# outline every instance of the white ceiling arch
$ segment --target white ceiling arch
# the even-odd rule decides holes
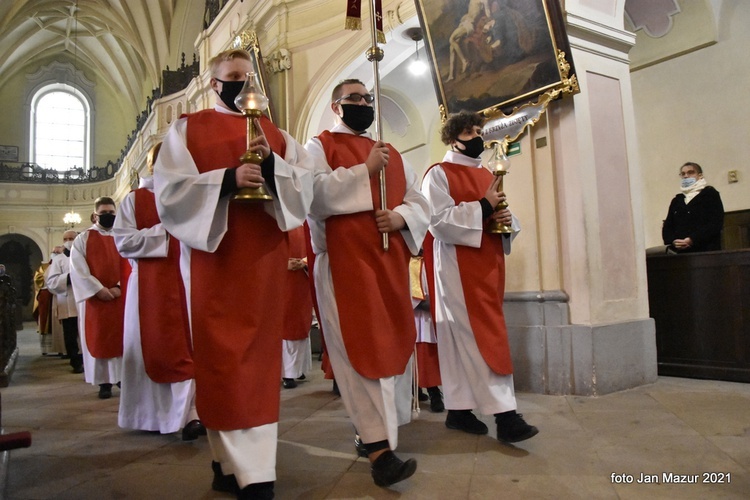
[[[0,4],[0,87],[20,72],[27,73],[43,60],[54,59],[74,63],[80,69],[105,82],[136,112],[143,107],[147,91],[159,85],[161,72],[171,61],[174,66],[175,55],[170,54],[170,36],[177,0],[4,0]],[[202,10],[192,14],[201,17]]]

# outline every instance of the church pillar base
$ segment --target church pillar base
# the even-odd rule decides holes
[[[561,395],[567,394],[593,396],[606,394],[655,382],[657,378],[657,364],[654,322],[651,318],[599,325],[576,325],[567,323],[567,298],[563,292],[507,293],[504,309],[514,365],[515,390],[535,393]]]

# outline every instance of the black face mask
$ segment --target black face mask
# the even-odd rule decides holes
[[[469,157],[473,158],[477,158],[481,155],[484,150],[484,142],[482,136],[478,136],[466,141],[457,138],[456,141],[462,144],[466,148],[462,150],[458,148],[456,148],[459,152]]]
[[[115,220],[116,214],[104,213],[98,215],[98,222],[100,226],[106,229],[112,228]]]
[[[367,106],[348,104],[342,104],[343,115],[342,120],[346,126],[356,132],[362,132],[371,126],[374,120],[374,108]]]
[[[244,85],[245,81],[225,81],[218,79],[215,80],[222,83],[222,92],[217,93],[224,104],[232,110],[238,112],[240,111],[235,104],[235,99],[241,91]]]

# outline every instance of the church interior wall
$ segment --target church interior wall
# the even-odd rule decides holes
[[[91,139],[93,143],[92,165],[103,166],[109,161],[115,161],[119,156],[129,131],[128,127],[135,127],[135,113],[125,112],[127,108],[108,84],[96,76],[86,72],[86,77],[93,77],[94,84]],[[19,161],[24,162],[30,161],[29,153],[30,121],[29,117],[30,109],[26,100],[32,89],[27,76],[35,73],[57,59],[51,57],[34,64],[26,65],[22,70],[11,76],[3,87],[1,102],[4,110],[0,117],[0,127],[3,145],[19,145]]]
[[[678,166],[689,159],[705,165],[709,181],[722,192],[727,210],[747,208],[747,169],[737,161],[749,153],[744,129],[728,119],[730,109],[742,109],[748,98],[740,92],[748,68],[736,68],[748,40],[743,28],[750,19],[750,6],[730,6],[731,2],[712,2],[721,9],[717,22],[729,31],[714,44],[630,73],[628,51],[634,37],[623,29],[623,1],[566,0],[570,32],[582,93],[551,103],[546,116],[520,140],[522,154],[512,158],[512,170],[505,180],[511,208],[521,220],[523,230],[508,258],[507,287],[508,294],[553,293],[554,298],[536,304],[521,296],[509,315],[520,319],[527,311],[535,319],[514,325],[514,347],[526,361],[544,360],[544,391],[563,391],[570,380],[596,380],[595,370],[619,351],[622,384],[631,384],[624,366],[639,366],[632,376],[643,381],[655,377],[652,321],[648,319],[644,248],[657,243],[662,214],[675,191]],[[357,32],[344,31],[340,3],[332,1],[246,2],[231,0],[215,22],[193,38],[194,51],[200,56],[202,73],[185,91],[183,111],[194,111],[213,105],[215,97],[209,86],[206,65],[211,56],[229,47],[236,34],[252,29],[258,31],[263,52],[267,56],[282,48],[290,50],[292,69],[268,74],[271,93],[282,125],[301,143],[334,123],[329,100],[332,87],[343,78],[358,77],[372,85],[371,65],[363,56],[370,43],[369,27]],[[413,2],[386,1],[383,6],[387,21],[382,86],[401,122],[384,122],[385,139],[402,149],[420,177],[429,165],[441,159],[446,149],[439,139],[440,120],[434,88],[428,74],[412,81],[398,64],[414,54],[414,43],[397,38],[404,27],[417,25]],[[103,96],[106,84],[96,83],[102,102],[97,101],[97,134],[109,134],[103,143],[96,136],[97,156],[121,146],[133,122],[115,96]],[[168,125],[160,115],[139,138],[140,147],[126,167],[141,169],[149,135],[161,135]],[[3,226],[18,217],[32,225],[62,225],[50,216],[31,215],[29,197],[23,210],[0,215]],[[719,164],[740,170],[740,184],[721,184],[712,166]],[[129,189],[129,171],[118,173],[116,188],[103,188],[119,200]],[[600,390],[616,390],[618,373],[600,374]],[[171,57],[178,57],[190,35],[170,38]],[[74,201],[86,220],[93,200],[82,198]],[[716,74],[729,85],[730,92],[716,92]],[[195,16],[183,15],[181,24],[195,27]],[[529,378],[519,386],[538,388],[540,382]],[[22,85],[17,77],[9,87],[19,93]],[[192,9],[202,8],[201,2],[191,0]],[[566,372],[570,377],[549,377]]]
[[[746,90],[750,75],[750,67],[747,63],[747,48],[750,44],[750,34],[745,27],[750,23],[750,3],[734,1],[713,2],[715,19],[675,18],[675,36],[679,36],[681,21],[693,23],[716,23],[718,33],[716,43],[635,71],[631,75],[641,165],[646,246],[662,245],[661,228],[670,201],[679,191],[679,167],[687,161],[697,162],[703,167],[706,180],[719,191],[726,211],[750,209],[750,168],[747,163],[750,152],[750,142],[747,138],[748,118],[743,111],[750,106],[750,97]],[[739,183],[728,183],[729,170],[737,170]],[[679,2],[684,9],[692,2]]]

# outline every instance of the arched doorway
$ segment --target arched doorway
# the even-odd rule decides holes
[[[33,277],[42,260],[42,251],[32,239],[20,234],[5,234],[0,237],[0,264],[5,264],[6,274],[12,278],[13,285],[16,291],[17,309],[17,328],[22,328],[22,321],[34,321],[32,316],[34,301]]]

